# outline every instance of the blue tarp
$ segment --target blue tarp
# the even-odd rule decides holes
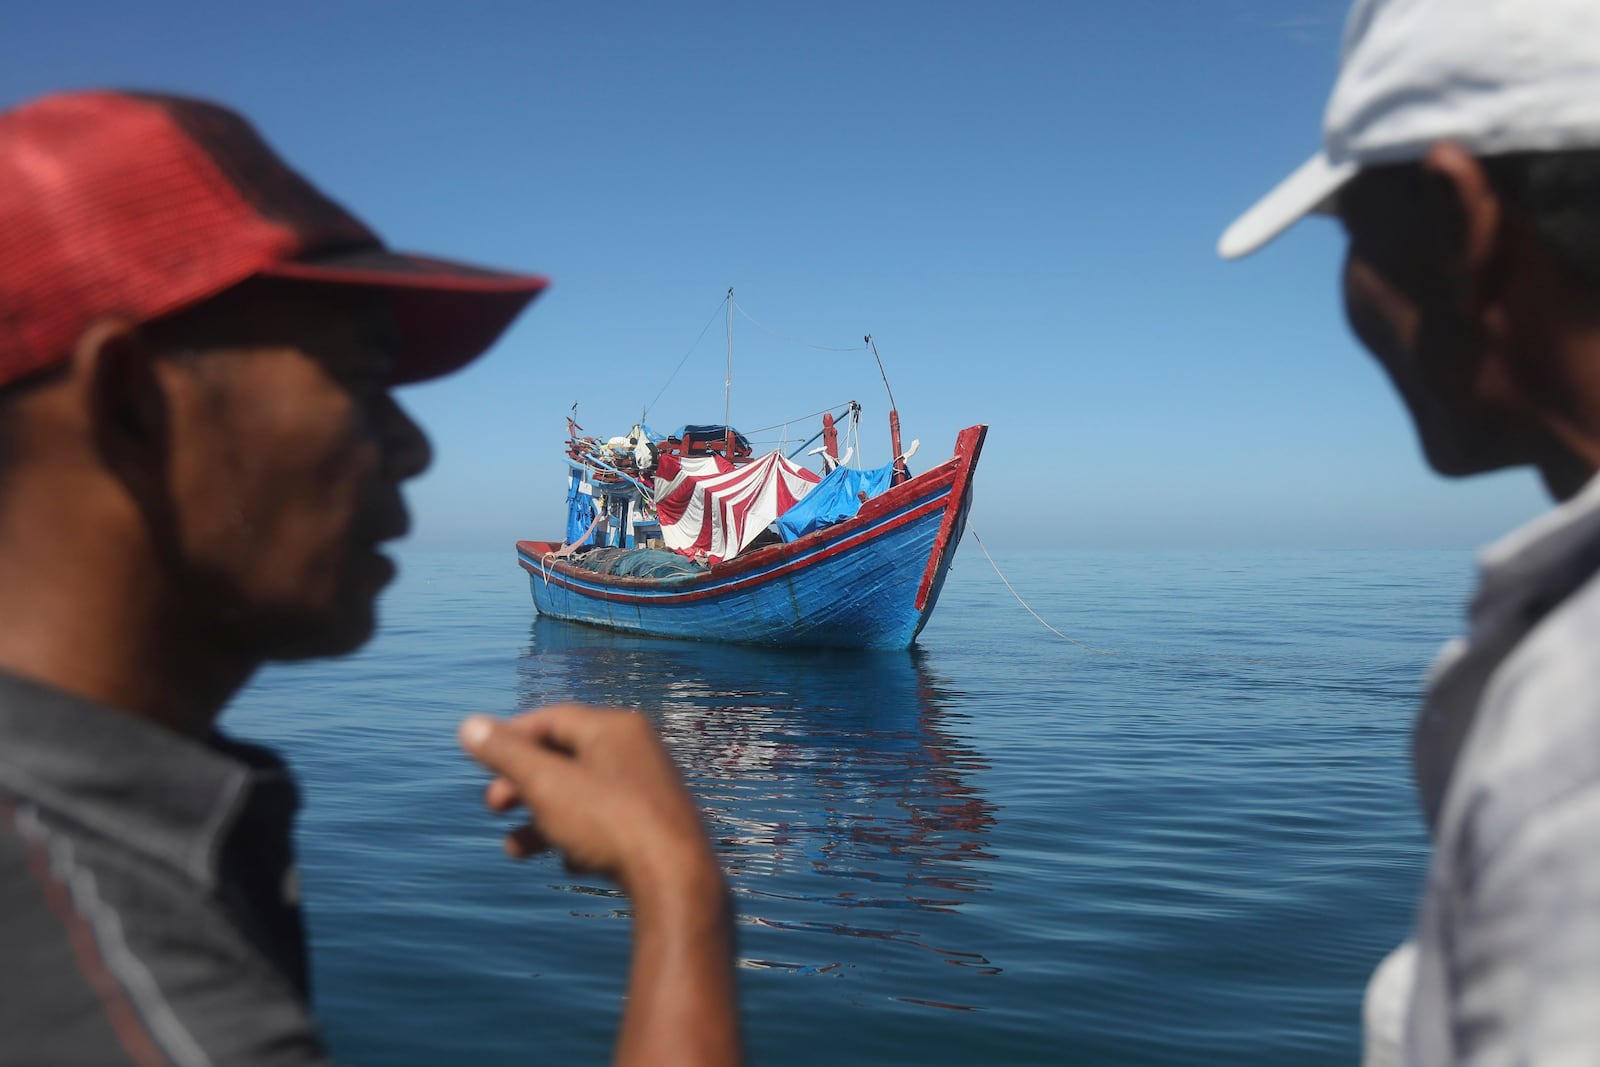
[[[873,470],[859,470],[840,466],[825,477],[802,499],[776,520],[776,527],[783,541],[790,542],[804,535],[854,516],[861,506],[860,493],[864,492],[869,499],[887,490],[892,483],[893,464]]]
[[[595,509],[592,496],[579,492],[580,478],[575,474],[569,478],[569,490],[567,500],[569,511],[565,539],[566,544],[573,544],[587,532],[595,517]]]

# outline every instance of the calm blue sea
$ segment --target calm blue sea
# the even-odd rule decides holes
[[[452,731],[468,710],[505,713],[567,698],[642,706],[656,719],[702,803],[737,895],[747,1042],[755,1063],[1350,1065],[1359,1058],[1359,997],[1371,967],[1408,929],[1427,848],[1406,774],[1407,728],[1433,649],[1457,628],[1473,569],[1467,552],[996,552],[997,564],[1038,613],[1100,655],[1054,637],[1016,603],[969,537],[919,647],[907,654],[783,653],[622,637],[538,619],[513,554],[410,554],[384,603],[381,636],[354,658],[270,670],[240,699],[226,721],[235,733],[281,746],[302,777],[307,799],[300,839],[315,962],[315,999],[336,1055],[349,1064],[599,1064],[607,1061],[623,992],[629,932],[628,903],[604,882],[568,875],[554,859],[514,865],[499,853],[500,822],[479,807],[483,776],[457,753]]]

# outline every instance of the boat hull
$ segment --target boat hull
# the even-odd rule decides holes
[[[972,479],[987,427],[975,426],[961,432],[952,459],[868,501],[855,517],[786,544],[766,547],[685,579],[654,580],[600,575],[554,557],[551,542],[517,542],[519,563],[528,572],[536,610],[550,617],[628,632],[700,640],[774,646],[903,649],[911,645],[930,617],[964,528],[972,492]]]

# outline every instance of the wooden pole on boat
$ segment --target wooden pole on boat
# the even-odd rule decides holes
[[[902,455],[900,423],[893,396],[873,337],[869,334],[863,338],[873,352],[886,388],[891,406],[889,415],[893,461],[892,485],[900,484],[909,478],[909,472]]]
[[[831,413],[823,413],[823,432],[825,453],[830,459],[838,460],[838,437],[834,418]]]
[[[734,454],[734,440],[731,425],[731,384],[732,362],[733,324],[734,304],[733,299],[733,287],[729,287],[727,294],[727,357],[725,383],[725,416],[724,420],[725,434],[725,457],[731,464]]]
[[[908,479],[909,473],[902,454],[900,422],[897,410],[892,407],[889,413],[891,439],[891,444],[894,454],[894,467],[891,479],[891,485],[898,485]]]

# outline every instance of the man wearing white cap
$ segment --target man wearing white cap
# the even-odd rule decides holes
[[[1600,265],[1600,4],[1592,0],[1357,0],[1346,31],[1341,71],[1325,116],[1323,150],[1228,229],[1218,249],[1228,259],[1253,252],[1308,212],[1337,215],[1350,237],[1343,281],[1347,314],[1356,334],[1388,371],[1412,415],[1429,463],[1454,477],[1522,464],[1536,467],[1559,507],[1485,551],[1468,636],[1444,648],[1414,733],[1414,775],[1433,840],[1433,859],[1413,939],[1380,967],[1367,997],[1368,1062],[1505,1064],[1600,1063],[1600,654]]]

